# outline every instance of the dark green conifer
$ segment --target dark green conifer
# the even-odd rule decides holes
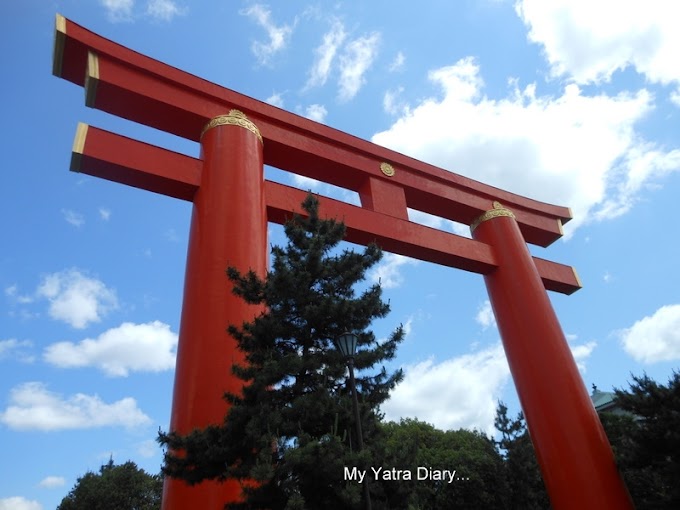
[[[376,283],[359,293],[355,287],[365,279],[366,271],[381,260],[381,249],[371,244],[360,253],[337,247],[346,234],[343,222],[319,218],[319,201],[310,194],[302,204],[306,217],[297,216],[284,227],[288,242],[286,246],[272,248],[272,267],[265,280],[252,273],[242,274],[232,268],[226,271],[235,293],[251,304],[264,305],[267,309],[252,322],[229,326],[228,330],[246,356],[247,364],[234,367],[234,374],[244,381],[243,393],[225,395],[231,406],[223,425],[195,431],[186,437],[162,433],[158,441],[181,455],[166,454],[163,473],[194,483],[207,479],[225,479],[254,480],[256,484],[245,484],[246,503],[230,507],[282,509],[307,508],[359,508],[362,486],[343,480],[344,466],[367,469],[371,462],[370,444],[378,432],[379,407],[388,397],[389,392],[402,377],[401,370],[389,374],[382,364],[394,357],[404,332],[400,326],[386,340],[378,341],[369,327],[374,319],[386,317],[390,306],[381,299],[381,287]],[[358,334],[358,351],[355,358],[356,378],[365,449],[357,453],[351,395],[348,388],[345,361],[333,341],[346,330]]]

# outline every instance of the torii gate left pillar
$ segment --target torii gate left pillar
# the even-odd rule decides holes
[[[361,208],[321,197],[321,211],[327,216],[344,219],[348,241],[363,244],[375,242],[386,250],[484,275],[512,373],[553,508],[557,510],[633,508],[614,461],[613,455],[546,293],[546,289],[569,294],[581,287],[573,268],[530,256],[525,243],[547,246],[562,235],[562,223],[572,218],[568,209],[527,199],[431,166],[278,109],[200,79],[122,47],[58,16],[53,74],[85,87],[87,105],[202,143],[199,160],[81,124],[77,132],[71,166],[74,170],[194,202],[170,430],[182,432],[222,421],[227,405],[220,399],[224,390],[239,390],[229,367],[242,358],[225,331],[228,324],[240,324],[258,312],[232,296],[223,271],[230,265],[263,273],[266,268],[266,220],[281,223],[300,207],[305,192],[262,179],[263,163],[356,191],[361,199]],[[240,497],[237,484],[203,483],[192,488],[174,480],[165,482],[163,510],[216,509]],[[407,207],[471,225],[474,240],[409,222]]]
[[[202,181],[194,196],[178,347],[170,430],[185,434],[198,427],[219,423],[224,419],[225,408],[214,403],[221,402],[224,392],[239,393],[241,382],[233,377],[227,377],[233,364],[244,362],[244,358],[234,342],[225,337],[225,326],[231,324],[240,324],[260,311],[233,294],[225,279],[225,267],[235,267],[244,273],[251,269],[263,277],[267,268],[267,220],[264,196],[262,138],[255,125],[236,110],[230,114],[216,117],[204,129],[201,139]],[[241,489],[235,481],[229,480],[223,484],[207,482],[193,488],[177,480],[165,478],[163,495],[163,510],[195,508],[221,508],[227,501],[237,501]]]

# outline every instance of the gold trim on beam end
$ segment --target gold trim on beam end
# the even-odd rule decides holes
[[[560,219],[556,219],[560,235],[561,236],[565,235],[564,234],[563,225],[561,220]]]
[[[66,19],[60,14],[56,14],[56,25],[53,52],[53,67],[52,72],[54,76],[62,77],[63,60],[64,50],[66,39]]]
[[[578,286],[579,288],[583,288],[583,285],[579,276],[575,268],[572,265],[572,270]]]
[[[470,230],[471,234],[474,233],[475,229],[483,222],[493,218],[500,217],[508,217],[515,218],[515,215],[509,210],[505,208],[498,202],[494,200],[493,205],[493,209],[485,212],[473,221],[470,226]]]
[[[70,170],[76,172],[80,172],[81,164],[84,151],[85,143],[89,126],[87,124],[80,122],[78,124],[72,150]]]
[[[89,51],[86,70],[84,87],[85,93],[85,104],[89,107],[95,107],[96,94],[99,77],[99,72],[98,57],[96,53]]]
[[[259,130],[255,124],[247,118],[247,116],[242,112],[233,108],[227,115],[220,115],[210,120],[203,129],[200,136],[202,138],[207,131],[215,127],[225,125],[235,125],[249,130],[257,136],[261,143],[263,143],[263,139]]]

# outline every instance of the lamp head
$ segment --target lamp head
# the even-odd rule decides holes
[[[356,334],[348,332],[345,332],[338,337],[335,342],[337,347],[345,358],[353,358],[356,353],[358,338]]]

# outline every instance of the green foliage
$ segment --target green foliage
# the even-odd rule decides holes
[[[150,475],[130,461],[116,466],[111,458],[108,463],[101,466],[99,473],[88,472],[84,476],[79,477],[74,487],[58,506],[56,510],[156,510],[160,509],[163,482],[160,475]]]
[[[390,422],[382,426],[380,465],[390,468],[410,471],[413,478],[409,481],[382,481],[374,490],[383,497],[384,505],[373,503],[374,508],[417,510],[450,508],[481,509],[505,509],[508,496],[502,457],[497,452],[493,441],[485,435],[475,431],[461,430],[442,431],[426,423],[406,418],[398,423]],[[456,470],[454,482],[417,479],[417,467],[444,470]]]
[[[532,443],[521,411],[514,420],[508,417],[507,408],[503,402],[499,402],[494,423],[496,428],[500,433],[500,439],[497,443],[504,457],[504,465],[509,491],[508,508],[512,510],[542,510],[550,508],[548,496],[545,488]]]
[[[361,500],[361,486],[343,481],[344,466],[357,466],[367,470],[372,458],[370,447],[377,437],[380,418],[377,407],[387,399],[389,392],[402,377],[401,371],[390,374],[383,368],[373,369],[394,357],[404,334],[400,326],[387,340],[378,342],[369,328],[373,320],[387,316],[390,307],[381,298],[380,285],[370,286],[358,295],[354,287],[364,279],[366,271],[380,260],[382,253],[376,245],[370,245],[361,253],[337,249],[345,234],[345,225],[334,220],[321,220],[318,214],[318,201],[310,194],[302,205],[308,217],[297,217],[286,225],[287,246],[272,248],[272,268],[264,280],[254,273],[242,274],[232,268],[226,272],[235,293],[251,304],[264,305],[267,309],[252,322],[230,326],[229,331],[245,355],[248,364],[233,366],[233,373],[244,382],[243,393],[225,395],[231,406],[223,424],[196,431],[185,437],[161,433],[158,441],[181,455],[166,454],[163,473],[193,483],[208,479],[222,480],[228,478],[257,481],[244,487],[247,503],[234,505],[230,508],[333,508],[357,508]],[[345,361],[334,345],[334,339],[347,330],[358,333],[358,351],[354,361],[362,427],[367,450],[357,453],[351,395],[348,389]]]
[[[646,375],[639,377],[634,376],[629,391],[615,389],[617,405],[628,414],[602,413],[600,417],[615,454],[620,469],[636,506],[641,509],[650,508],[662,510],[680,508],[680,422],[680,373],[674,372],[667,386],[661,385],[652,380]]]

